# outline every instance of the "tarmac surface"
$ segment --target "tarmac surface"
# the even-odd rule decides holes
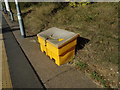
[[[8,63],[10,71],[11,78],[12,82],[13,88],[44,88],[44,87],[41,82],[39,78],[36,74],[34,70],[30,64],[27,57],[25,55],[20,46],[16,40],[11,30],[11,29],[7,23],[3,15],[2,17],[2,30],[3,36],[6,52],[8,59]]]

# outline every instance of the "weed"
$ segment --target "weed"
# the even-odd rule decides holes
[[[107,81],[105,80],[104,80],[103,76],[101,76],[95,71],[94,70],[91,74],[91,77],[99,82],[104,86],[102,87],[110,87],[107,85]]]
[[[80,67],[80,69],[85,69],[88,65],[85,63],[81,61],[77,61],[79,62],[76,62],[76,65]]]

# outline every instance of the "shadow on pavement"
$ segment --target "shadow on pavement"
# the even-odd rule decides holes
[[[16,31],[20,29],[18,28],[10,29],[9,25],[8,27],[3,28],[2,34],[3,33],[8,33],[6,32]]]

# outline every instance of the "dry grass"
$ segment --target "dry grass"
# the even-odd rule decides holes
[[[37,7],[35,7],[31,9],[33,11],[30,13],[26,16],[25,15],[24,21],[27,33],[30,35],[36,34],[42,31],[43,31],[43,28],[44,30],[47,26],[47,24],[48,24],[51,17],[50,16],[51,11],[55,8],[55,5],[51,4],[52,5]]]
[[[56,27],[64,29],[75,32],[76,33],[80,33],[81,37],[82,37],[86,38],[90,40],[89,43],[87,43],[83,49],[78,50],[77,55],[78,58],[80,58],[76,61],[81,61],[87,63],[92,69],[97,71],[103,75],[107,80],[108,78],[111,83],[110,84],[111,87],[117,87],[118,75],[118,27],[118,3],[94,3],[86,6],[82,6],[74,8],[68,6],[63,9],[58,10],[54,15],[52,15],[53,13],[52,12],[56,7],[55,3],[50,3],[46,5],[36,6],[32,6],[22,11],[24,13],[28,12],[30,10],[32,11],[28,13],[24,16],[24,21],[27,33],[27,35],[33,35],[38,33],[42,31],[51,27]]]

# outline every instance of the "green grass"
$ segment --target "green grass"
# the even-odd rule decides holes
[[[95,71],[91,73],[91,77],[96,80],[102,84],[104,88],[106,88],[111,87],[107,85],[107,80],[104,80],[103,76],[101,76]]]
[[[77,67],[78,66],[80,69],[84,69],[87,68],[88,65],[85,63],[80,61],[75,63]]]

